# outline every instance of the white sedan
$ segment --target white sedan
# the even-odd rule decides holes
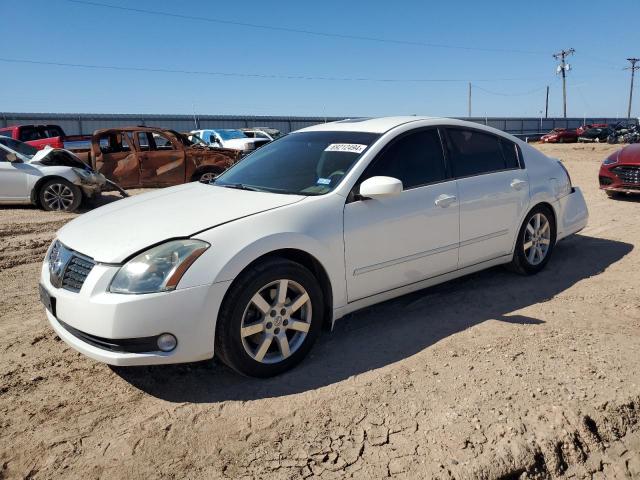
[[[209,184],[196,182],[129,198],[90,212],[62,227],[48,252],[41,273],[41,296],[54,331],[72,347],[97,360],[116,365],[162,364],[203,360],[216,356],[243,375],[272,376],[293,367],[307,354],[324,324],[330,325],[349,312],[492,266],[506,264],[522,274],[537,274],[549,261],[556,242],[586,227],[588,215],[584,199],[561,163],[502,131],[467,122],[440,118],[394,117],[347,120],[315,126],[287,135],[257,150]]]
[[[0,136],[0,204],[34,204],[46,210],[73,211],[77,209],[83,198],[96,198],[107,181],[103,175],[94,171],[67,150],[47,148],[39,150],[32,146],[8,137]]]

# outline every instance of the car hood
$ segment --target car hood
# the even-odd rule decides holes
[[[63,166],[87,169],[88,165],[84,163],[68,150],[62,149],[46,148],[41,150],[40,150],[29,159],[28,163],[49,166]]]
[[[637,144],[631,144],[625,147],[617,152],[618,163],[623,164],[629,164],[640,165],[640,144],[636,143]]]
[[[151,246],[170,239],[189,237],[199,232],[245,217],[277,208],[300,201],[304,196],[247,191],[194,182],[183,185],[158,190],[120,200],[87,213],[70,222],[58,231],[58,239],[68,247],[103,263],[120,263],[132,255]]]
[[[233,147],[235,146],[242,147],[256,143],[257,140],[252,138],[238,138],[234,139],[225,140],[224,145],[228,147]]]

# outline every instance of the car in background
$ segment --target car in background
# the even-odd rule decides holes
[[[608,124],[604,123],[595,123],[593,124],[585,124],[581,126],[576,129],[578,136],[582,135],[583,133],[590,129],[597,128],[608,128],[609,126]]]
[[[589,214],[583,197],[560,162],[511,135],[492,128],[460,120],[407,116],[340,121],[312,126],[287,135],[250,154],[209,184],[193,183],[131,197],[83,215],[62,227],[47,253],[40,274],[41,297],[50,325],[62,340],[91,358],[114,365],[166,364],[204,360],[215,356],[243,375],[265,377],[282,373],[302,361],[323,328],[353,311],[493,266],[506,264],[523,275],[537,274],[548,264],[557,242],[585,227]],[[68,278],[79,260],[83,265],[80,275]]]
[[[8,137],[0,136],[0,204],[33,204],[50,211],[54,210],[71,212],[77,209],[83,199],[92,199],[98,197],[106,183],[105,177],[92,169],[67,150],[47,148],[40,150],[30,145]]]
[[[609,155],[603,162],[600,168],[599,175],[599,181],[600,189],[604,190],[607,195],[612,198],[628,193],[640,194],[640,144],[631,144]]]
[[[609,127],[595,127],[587,130],[578,135],[578,142],[583,143],[606,143],[608,138],[614,131]]]
[[[574,143],[577,141],[578,137],[576,130],[563,128],[555,128],[550,132],[542,136],[540,140],[546,143]]]
[[[253,128],[244,128],[240,130],[248,137],[251,138],[265,138],[272,141],[283,135],[279,130],[273,128],[265,127],[255,127]]]
[[[5,136],[28,144],[40,149],[47,147],[58,149],[70,148],[73,147],[78,148],[83,144],[86,148],[92,136],[88,135],[81,135],[67,136],[61,126],[48,124],[46,125],[20,125],[0,128],[0,136]]]
[[[172,130],[149,127],[126,127],[120,128],[97,130],[92,137],[89,151],[83,150],[77,152],[78,158],[124,188],[153,187],[165,187],[192,181],[210,181],[240,159],[241,155],[239,151],[231,149],[213,148],[201,143],[194,143],[184,135]]]
[[[193,130],[189,133],[196,135],[211,146],[221,148],[231,149],[240,151],[245,154],[255,150],[265,144],[271,141],[267,138],[251,138],[246,135],[241,130],[233,129],[202,129],[200,130]]]

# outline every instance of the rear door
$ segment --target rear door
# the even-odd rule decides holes
[[[22,201],[30,199],[30,193],[27,187],[28,183],[27,176],[30,170],[34,170],[34,167],[24,163],[10,163],[7,156],[10,152],[0,147],[0,201]]]
[[[461,268],[499,257],[511,253],[515,239],[520,227],[520,222],[529,204],[529,187],[527,174],[520,161],[520,153],[516,144],[502,137],[478,130],[466,128],[449,127],[446,132],[448,155],[458,187],[460,207],[460,240],[459,267]]]
[[[161,132],[140,131],[142,132],[136,132],[136,141],[139,148],[140,168],[140,177],[142,185],[147,187],[176,185],[185,182],[185,152],[181,145],[168,136]]]

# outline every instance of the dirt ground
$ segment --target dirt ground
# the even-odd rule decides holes
[[[589,225],[582,233],[559,243],[546,270],[534,277],[524,277],[496,268],[363,310],[338,323],[333,333],[324,333],[309,358],[291,373],[269,380],[245,379],[213,361],[168,367],[112,368],[85,358],[62,343],[48,326],[36,292],[40,262],[56,230],[76,215],[47,213],[31,208],[3,208],[0,214],[0,478],[323,478],[448,478],[513,479],[536,478],[640,478],[640,247],[640,199],[609,200],[596,186],[599,163],[615,147],[604,145],[544,145],[541,150],[564,160],[576,185],[583,187],[591,215]]]

